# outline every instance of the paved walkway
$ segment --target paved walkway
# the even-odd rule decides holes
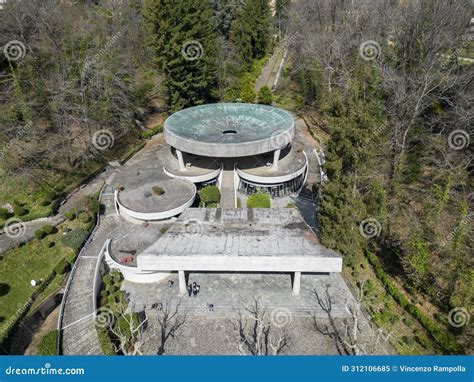
[[[94,311],[94,301],[95,297],[93,293],[94,275],[95,270],[99,253],[105,241],[110,235],[114,228],[118,227],[119,218],[118,220],[113,209],[113,193],[104,193],[101,203],[105,205],[105,213],[101,218],[100,226],[94,233],[93,239],[88,247],[82,252],[80,257],[76,261],[76,266],[64,304],[64,311],[61,328],[62,328],[62,354],[69,355],[92,354],[99,354],[101,353],[95,328]]]
[[[225,169],[222,175],[222,183],[220,191],[221,195],[220,208],[235,208],[235,203],[234,180],[234,174],[233,170]]]
[[[254,85],[254,91],[257,95],[260,88],[266,86],[271,89],[275,82],[282,61],[284,57],[284,50],[280,47],[280,46],[275,48],[275,52],[270,58],[266,65],[262,70]]]

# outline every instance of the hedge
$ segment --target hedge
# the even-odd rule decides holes
[[[262,192],[258,192],[260,193],[255,193],[249,196],[247,202],[247,208],[270,208],[271,206],[270,198],[269,194]]]
[[[116,352],[114,351],[114,347],[107,333],[104,329],[100,328],[97,328],[97,332],[99,344],[102,352],[105,355],[116,355]]]
[[[134,147],[125,153],[121,158],[119,162],[122,166],[123,165],[134,155],[143,148],[146,144],[146,142],[143,142],[141,143],[135,147]]]
[[[43,226],[42,228],[43,232],[47,235],[53,234],[55,230],[55,228],[51,225],[48,224],[48,225]]]
[[[163,131],[163,127],[160,123],[152,128],[141,132],[140,134],[142,139],[149,139],[155,135],[162,132]]]
[[[76,228],[69,232],[65,235],[62,238],[62,240],[63,244],[73,249],[77,253],[82,246],[86,240],[88,236],[88,232],[81,228]]]
[[[61,275],[65,273],[69,270],[70,266],[70,263],[63,259],[58,263],[54,269],[54,271],[57,273],[55,274]]]
[[[205,207],[210,205],[219,203],[220,199],[220,193],[218,187],[214,186],[206,186],[199,191],[199,195],[201,204],[201,206]]]
[[[374,269],[377,277],[382,283],[388,292],[398,304],[420,322],[420,323],[443,350],[449,354],[464,354],[462,347],[457,342],[455,337],[444,330],[436,323],[427,316],[419,309],[414,305],[410,303],[403,293],[401,293],[383,269],[377,257],[372,253],[366,251],[366,257]]]
[[[57,330],[52,330],[42,337],[38,346],[36,353],[36,355],[57,355],[57,337],[58,333]]]

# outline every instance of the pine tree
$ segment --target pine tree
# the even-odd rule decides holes
[[[208,3],[200,0],[145,0],[142,13],[146,21],[146,25],[149,36],[149,43],[155,54],[155,61],[157,65],[164,73],[166,77],[165,84],[168,94],[168,106],[174,111],[183,108],[217,100],[217,58],[216,41],[213,29],[212,11]]]

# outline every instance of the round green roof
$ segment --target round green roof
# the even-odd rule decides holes
[[[294,134],[294,121],[292,116],[287,112],[281,109],[265,105],[238,103],[218,103],[198,106],[185,109],[173,114],[165,122],[164,127],[166,140],[170,145],[183,151],[201,155],[230,157],[231,156],[247,156],[271,151],[282,147],[290,142]]]

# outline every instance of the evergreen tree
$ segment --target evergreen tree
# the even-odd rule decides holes
[[[268,86],[264,86],[259,90],[258,97],[258,103],[260,104],[271,105],[273,99],[272,94]]]
[[[174,111],[182,108],[213,101],[217,99],[217,72],[216,64],[217,60],[216,41],[213,29],[213,14],[208,2],[197,0],[145,0],[142,13],[146,21],[146,25],[149,36],[149,43],[155,54],[155,60],[157,65],[166,75],[165,85],[168,93],[168,106]]]
[[[230,40],[236,47],[244,65],[244,69],[248,69],[252,59],[263,57],[267,51],[271,41],[270,28],[271,15],[268,1],[264,0],[253,0],[247,2],[245,6],[237,15],[231,26],[230,33]]]

